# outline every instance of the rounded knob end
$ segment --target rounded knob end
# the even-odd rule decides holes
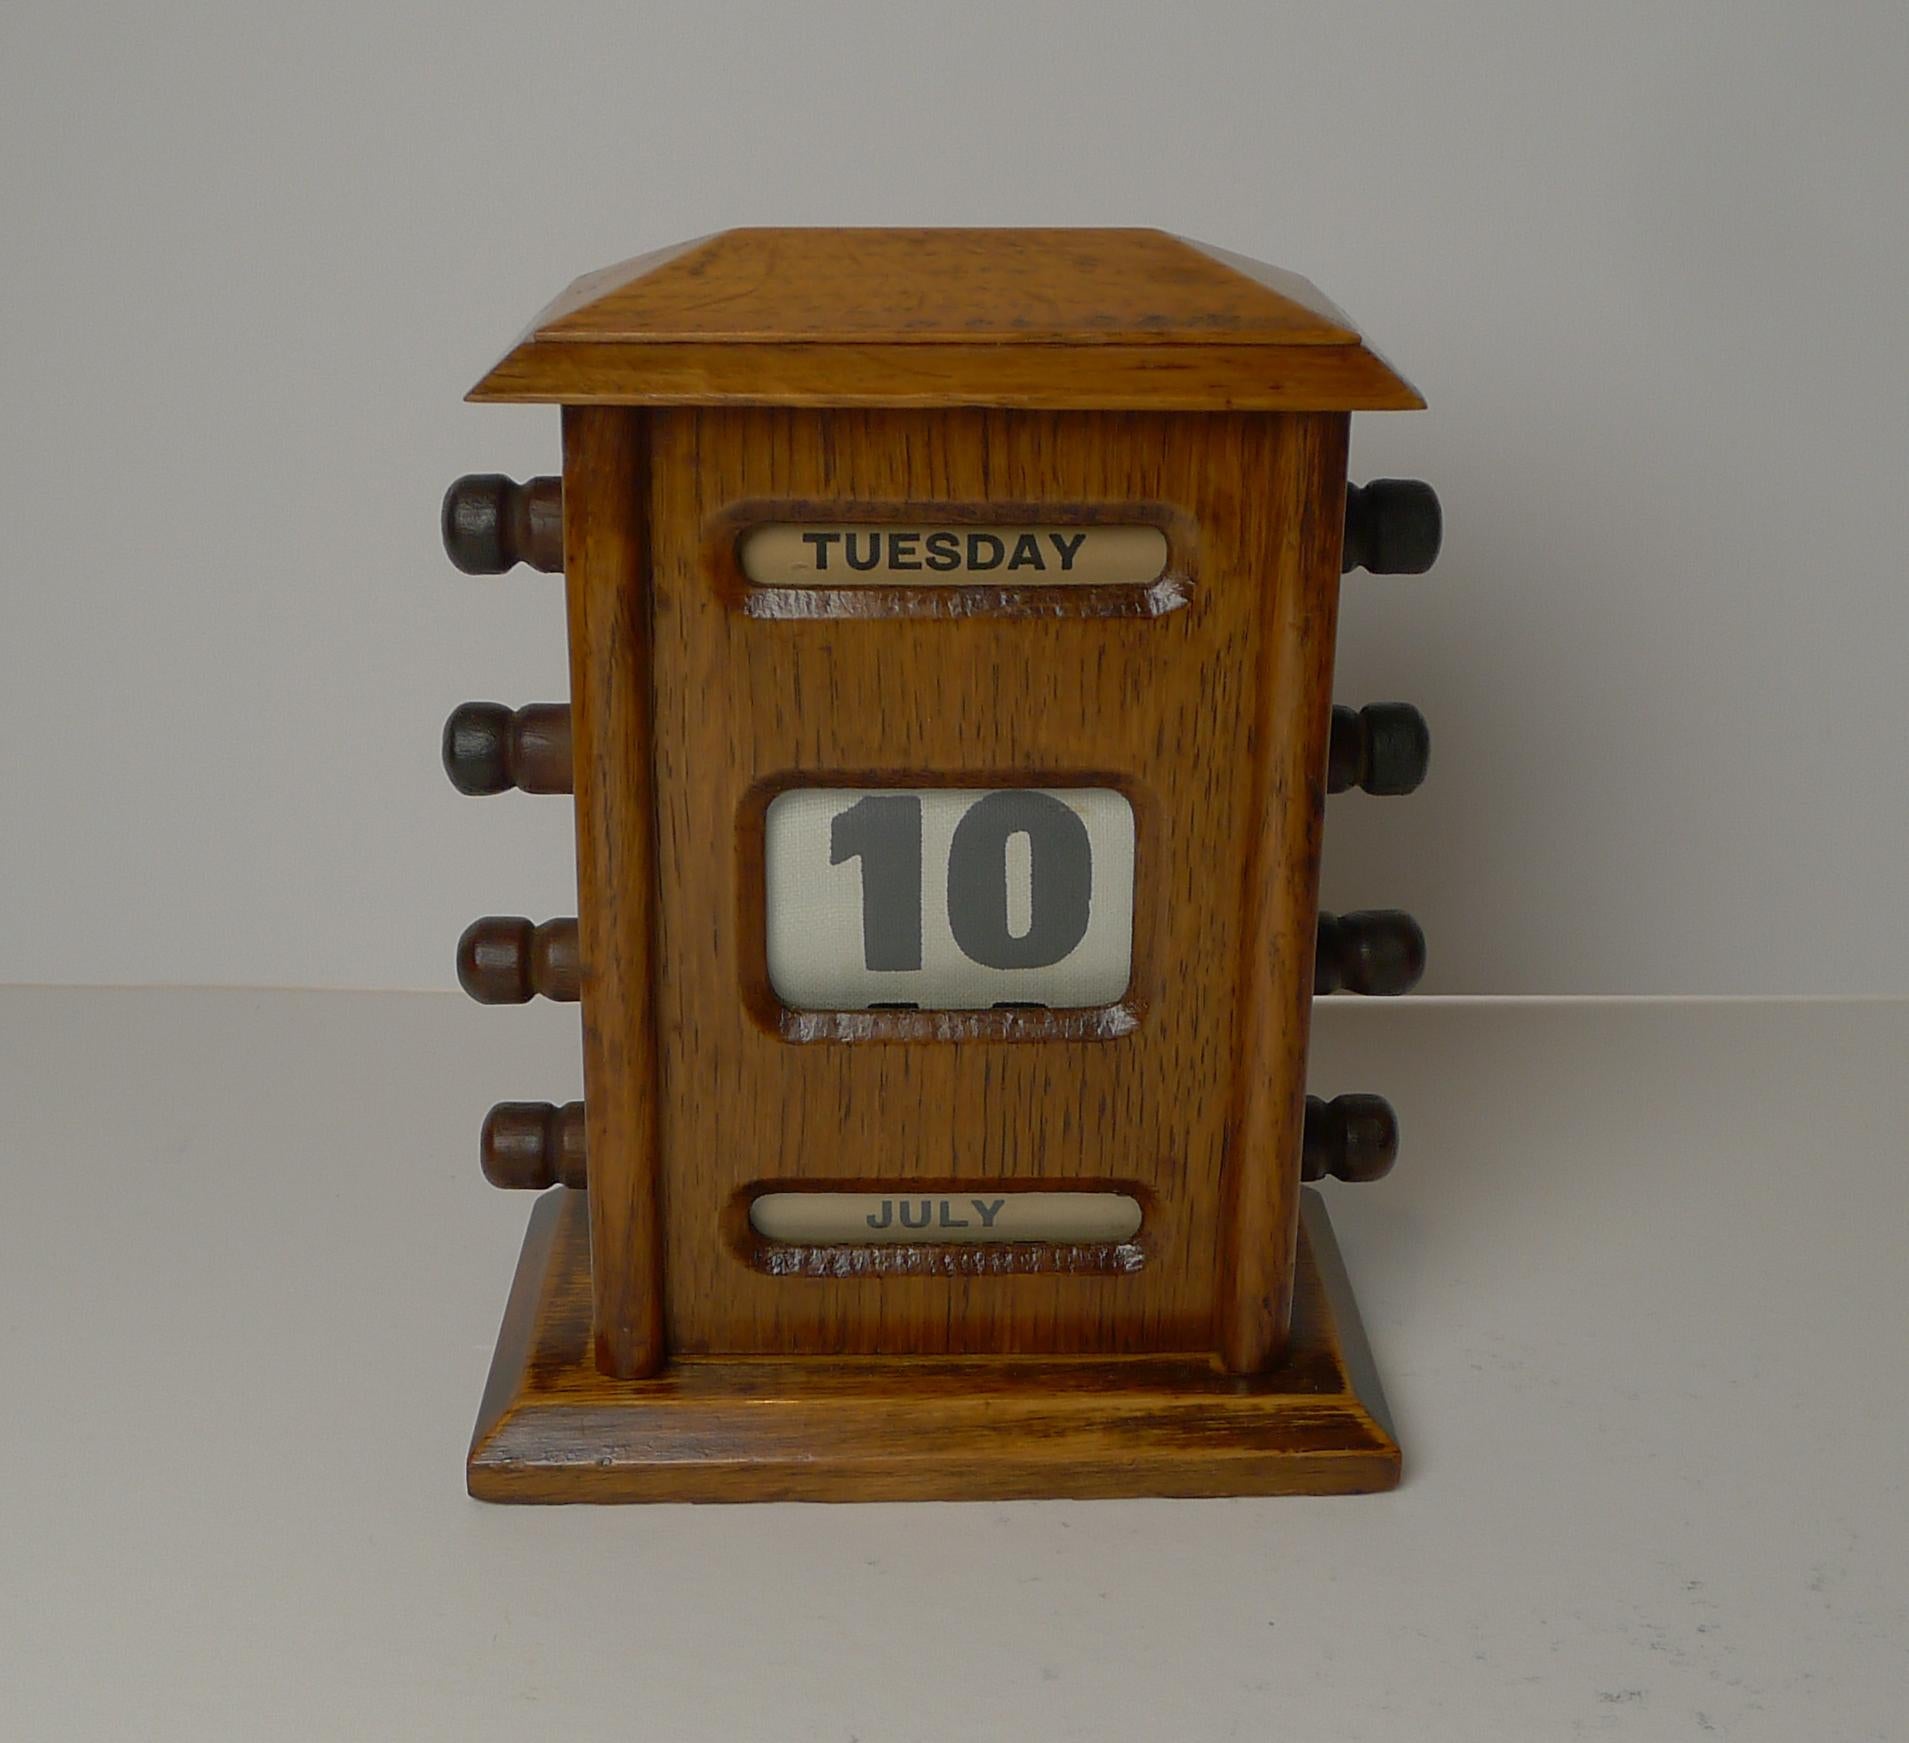
[[[471,575],[502,574],[522,562],[547,572],[562,571],[562,490],[560,478],[534,478],[521,485],[500,474],[472,474],[458,479],[448,488],[442,504],[441,527],[444,547],[454,566]]]
[[[1328,1176],[1351,1183],[1365,1183],[1385,1177],[1396,1162],[1399,1146],[1398,1118],[1388,1102],[1374,1094],[1347,1094],[1328,1101],[1308,1096],[1305,1105],[1302,1178],[1312,1182]]]
[[[1422,977],[1426,964],[1426,941],[1422,930],[1410,914],[1398,910],[1372,910],[1338,916],[1322,913],[1319,917],[1315,965],[1314,991],[1319,994],[1343,991],[1369,996],[1397,996],[1410,990]]]
[[[1414,792],[1429,770],[1430,733],[1419,709],[1407,703],[1374,703],[1358,710],[1336,706],[1331,714],[1327,790],[1335,794],[1353,787],[1380,796],[1400,796]]]
[[[484,1122],[479,1146],[484,1178],[496,1187],[515,1190],[542,1190],[556,1183],[583,1190],[587,1184],[584,1148],[583,1104],[501,1103],[492,1108]]]
[[[1345,541],[1341,566],[1346,570],[1362,567],[1374,574],[1418,574],[1430,570],[1438,555],[1442,539],[1442,511],[1435,490],[1421,480],[1381,479],[1347,489]]]
[[[569,793],[573,787],[570,709],[567,704],[531,704],[516,710],[491,702],[461,703],[447,719],[442,738],[442,763],[455,788],[468,795],[491,795],[516,788],[529,793]]]
[[[514,787],[510,739],[513,720],[512,711],[496,703],[470,702],[458,706],[446,720],[442,742],[442,763],[456,790],[468,795],[492,795]]]
[[[1376,703],[1362,708],[1367,748],[1365,775],[1360,784],[1366,793],[1384,796],[1401,796],[1417,790],[1428,772],[1431,745],[1428,725],[1418,708],[1406,703]]]
[[[523,1004],[534,995],[531,972],[533,924],[528,918],[495,916],[476,920],[461,934],[455,954],[459,984],[474,1001],[489,1005]]]
[[[466,574],[500,574],[514,566],[518,559],[510,536],[510,504],[518,486],[503,475],[486,474],[461,476],[447,490],[442,504],[441,526],[444,549],[454,565]]]
[[[489,1005],[523,1004],[538,996],[557,1001],[574,1002],[580,998],[581,972],[578,923],[574,918],[556,918],[537,925],[522,916],[488,916],[473,922],[459,939],[456,956],[458,983],[477,1002]]]

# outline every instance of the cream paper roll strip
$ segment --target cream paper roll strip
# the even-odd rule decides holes
[[[764,1193],[751,1201],[749,1219],[755,1231],[769,1241],[805,1245],[856,1245],[910,1243],[1109,1243],[1129,1240],[1139,1229],[1143,1215],[1138,1201],[1127,1194],[1098,1191],[1039,1191],[996,1189],[939,1193],[910,1192],[898,1187],[893,1193],[800,1191]]]
[[[752,528],[740,540],[739,555],[744,574],[753,584],[788,587],[924,586],[1047,586],[1146,585],[1159,579],[1168,565],[1168,542],[1161,528],[1141,525],[964,525],[771,523]]]

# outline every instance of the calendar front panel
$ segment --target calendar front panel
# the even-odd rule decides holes
[[[1279,507],[1311,441],[1312,416],[1107,417],[956,412],[814,413],[735,409],[656,412],[650,452],[661,1109],[668,1343],[683,1354],[759,1352],[917,1354],[1196,1351],[1212,1348],[1226,1129],[1234,1099],[1245,848],[1266,812],[1248,737],[1270,599],[1296,579]],[[1172,599],[1125,606],[1105,587],[973,593],[952,613],[945,587],[764,616],[737,553],[755,506],[780,523],[1164,527]],[[993,1207],[1027,1238],[998,1239],[975,1205]],[[1031,1218],[1067,1192],[1078,1221]],[[1117,1237],[1091,1207],[1133,1206]],[[1239,477],[1267,480],[1263,498],[1240,493]]]

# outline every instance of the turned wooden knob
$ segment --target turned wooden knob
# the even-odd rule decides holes
[[[1372,996],[1395,996],[1409,991],[1421,978],[1426,965],[1426,941],[1421,929],[1411,915],[1399,910],[1371,910],[1337,916],[1322,912],[1317,919],[1314,994],[1343,991]]]
[[[502,574],[522,562],[542,572],[563,572],[562,481],[556,477],[534,477],[521,485],[503,476],[483,474],[461,477],[448,488],[442,504],[442,538],[447,555],[462,572],[475,575]]]
[[[1418,574],[1429,570],[1438,556],[1442,538],[1442,511],[1434,489],[1420,480],[1378,479],[1364,486],[1348,485],[1342,565],[1344,573],[1362,567],[1373,574]]]
[[[1332,709],[1327,791],[1334,794],[1355,787],[1369,794],[1391,796],[1410,794],[1423,782],[1429,767],[1430,735],[1425,719],[1416,707],[1402,703],[1375,703],[1356,710],[1337,706]]]
[[[484,796],[514,789],[532,793],[570,793],[573,783],[570,710],[568,704],[534,704],[515,710],[496,703],[470,702],[459,705],[445,721],[441,752],[446,773],[461,793]]]
[[[540,1190],[559,1183],[582,1191],[586,1186],[584,1103],[574,1102],[558,1106],[546,1103],[501,1103],[492,1108],[482,1126],[481,1159],[484,1176],[494,1186],[509,1189]]]
[[[1302,1178],[1308,1182],[1330,1177],[1353,1183],[1374,1181],[1389,1173],[1398,1156],[1399,1130],[1396,1113],[1381,1096],[1349,1093],[1327,1101],[1309,1095],[1305,1101]]]
[[[538,996],[557,1001],[575,1002],[579,997],[580,975],[577,921],[573,918],[556,919],[537,925],[522,917],[490,916],[475,921],[460,937],[456,957],[459,984],[476,1002],[491,1005],[520,1004]]]

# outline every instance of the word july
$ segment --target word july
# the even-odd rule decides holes
[[[975,1226],[965,1215],[956,1213],[955,1206],[959,1202],[963,1212],[971,1208],[979,1220],[979,1227],[990,1229],[1005,1203],[1005,1199],[984,1200],[977,1198],[960,1201],[947,1199],[893,1200],[884,1198],[880,1202],[879,1212],[868,1213],[865,1220],[870,1229],[885,1230],[898,1221],[900,1227],[919,1230],[928,1228],[933,1217],[934,1225],[942,1229],[961,1229]]]
[[[1026,531],[1007,536],[985,531],[960,532],[946,528],[935,530],[806,531],[800,537],[811,550],[816,574],[829,574],[838,543],[848,571],[866,573],[876,570],[986,573],[995,570],[1071,573],[1088,532]]]
[[[765,1193],[751,1202],[750,1226],[768,1241],[812,1245],[907,1243],[1066,1243],[1125,1242],[1137,1233],[1143,1216],[1138,1201],[1128,1194],[1085,1190],[1049,1191],[1016,1189],[995,1196],[925,1195],[810,1191]]]

